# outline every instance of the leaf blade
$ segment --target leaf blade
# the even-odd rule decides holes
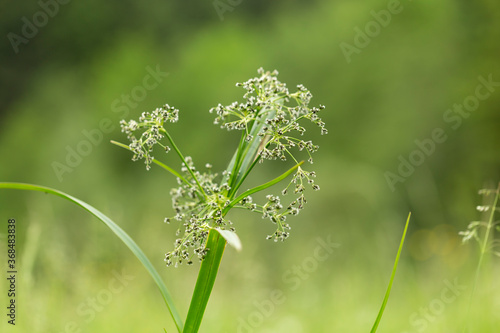
[[[381,319],[387,303],[390,293],[394,279],[399,260],[402,250],[407,231],[411,215],[410,211],[406,223],[400,243],[400,244],[395,261],[390,279],[389,284],[376,320],[370,332],[375,333],[377,329]]]
[[[224,215],[236,204],[244,198],[254,193],[261,191],[278,183],[287,177],[296,169],[305,162],[301,161],[293,167],[274,179],[263,184],[255,187],[244,192],[230,202],[228,206],[226,206],[223,210],[223,215]]]
[[[172,317],[179,332],[182,332],[183,328],[182,320],[173,302],[171,295],[157,271],[144,253],[131,237],[120,227],[104,214],[89,204],[61,191],[56,190],[48,187],[22,183],[10,183],[0,182],[0,188],[15,189],[37,191],[48,193],[61,197],[74,203],[86,210],[97,218],[102,222],[130,249],[143,265],[156,283],[162,295]]]

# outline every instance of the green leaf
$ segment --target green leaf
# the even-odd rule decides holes
[[[375,322],[371,330],[371,333],[375,333],[377,329],[381,319],[387,303],[390,293],[394,279],[399,260],[402,250],[406,234],[410,219],[411,215],[411,212],[410,212],[407,219],[398,251],[392,272],[389,284],[384,298],[379,312]]]
[[[225,248],[226,242],[225,238],[221,235],[219,230],[211,229],[208,236],[206,246],[209,250],[201,265],[187,317],[183,333],[194,333],[198,332],[216,277],[223,253]]]
[[[246,144],[245,138],[247,133],[243,132],[242,133],[238,147],[233,156],[226,170],[228,173],[222,178],[221,183],[222,184],[228,182],[231,186],[235,180],[235,175],[237,175],[237,169],[239,165],[240,160],[244,150],[244,147]]]
[[[259,133],[265,125],[265,121],[274,117],[276,113],[276,109],[267,110],[256,119],[251,126],[249,134],[254,137],[250,142],[246,142],[244,132],[243,134],[238,149],[235,153],[226,171],[232,171],[232,174],[229,180],[229,184],[231,188],[229,195],[230,198],[234,197],[237,191],[243,182],[255,165],[258,159],[260,159],[259,152],[266,144],[268,138],[258,136]]]
[[[176,177],[180,178],[181,180],[190,185],[191,185],[185,178],[173,169],[164,164],[160,162],[155,159],[153,159],[153,163],[157,164],[158,165],[166,170]],[[133,150],[128,146],[122,143],[112,140],[110,142],[115,145],[133,152]]]
[[[129,235],[108,217],[92,206],[72,196],[60,191],[47,187],[21,183],[4,183],[0,183],[0,188],[5,188],[26,190],[39,191],[56,195],[72,202],[83,208],[95,216],[113,231],[118,238],[129,248],[144,266],[159,288],[172,317],[179,332],[182,332],[183,328],[182,320],[179,315],[169,291],[166,287],[157,271],[141,249]]]
[[[255,187],[244,192],[230,202],[230,204],[223,209],[223,215],[224,215],[236,204],[246,197],[252,194],[263,190],[278,183],[290,175],[296,169],[305,162],[301,161],[293,167],[288,170],[284,173],[276,178],[259,186]]]
[[[223,230],[219,228],[215,228],[227,242],[227,243],[233,247],[238,251],[241,251],[242,247],[242,245],[241,241],[236,233],[229,230]]]

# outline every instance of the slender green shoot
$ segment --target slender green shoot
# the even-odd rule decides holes
[[[153,163],[154,163],[158,165],[166,170],[176,177],[177,177],[187,184],[190,184],[183,176],[173,169],[161,162],[155,159],[153,159]],[[112,140],[110,140],[111,143],[117,146],[121,147],[130,151],[133,151],[130,147],[122,143]]]
[[[280,182],[290,175],[292,173],[301,165],[305,162],[301,161],[293,167],[281,175],[274,179],[261,185],[248,190],[239,195],[238,197],[232,200],[228,206],[224,208],[223,213],[223,215],[229,211],[232,207],[246,197],[254,193],[261,191],[270,187]]]
[[[198,179],[189,166],[184,156],[178,148],[177,146],[168,132],[162,128],[161,129],[162,131],[168,139],[174,149],[192,177],[195,181],[197,185],[204,197],[206,197],[207,196],[203,187],[200,183]]]
[[[480,250],[478,263],[476,267],[474,280],[467,307],[465,318],[466,323],[463,326],[463,332],[467,332],[469,326],[467,319],[469,318],[473,300],[476,291],[479,278],[485,255],[488,250],[489,239],[494,227],[499,223],[495,221],[495,213],[499,210],[498,206],[500,194],[500,182],[496,190],[488,190],[484,189],[479,192],[481,194],[488,194],[495,193],[492,205],[488,205],[478,206],[477,209],[482,212],[490,211],[487,223],[480,221],[475,221],[470,223],[466,231],[459,232],[459,235],[463,236],[462,242],[465,243],[474,238],[479,243]],[[480,227],[485,227],[484,239],[480,239],[479,232]]]
[[[187,317],[183,333],[195,333],[199,330],[204,314],[218,271],[218,270],[226,244],[225,238],[215,229],[211,229],[208,236],[206,246],[209,250],[207,255],[202,262]]]
[[[385,295],[379,312],[375,322],[370,332],[375,333],[377,329],[388,301],[393,282],[395,277],[396,271],[406,235],[411,215],[411,211],[408,216],[399,247],[397,254],[392,272],[387,290]]]
[[[486,225],[486,229],[483,242],[482,243],[479,261],[478,266],[479,268],[484,258],[484,256],[487,251],[487,246],[489,241],[490,235],[491,232],[494,226],[494,218],[500,194],[500,182],[497,188],[495,198],[492,207],[492,209],[490,209],[490,213],[487,226]]]

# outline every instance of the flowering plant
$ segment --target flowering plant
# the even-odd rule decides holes
[[[304,194],[307,183],[314,190],[320,190],[314,180],[315,172],[303,170],[302,163],[294,156],[295,150],[307,152],[308,162],[313,163],[312,153],[318,150],[318,146],[307,140],[302,139],[306,130],[301,123],[307,119],[317,125],[323,134],[327,133],[324,123],[318,115],[323,106],[308,107],[313,94],[302,85],[298,85],[296,92],[291,93],[286,86],[277,79],[278,71],[266,72],[261,68],[258,72],[259,76],[236,85],[245,89],[244,102],[235,102],[227,106],[219,105],[209,110],[217,115],[214,122],[224,129],[242,131],[241,138],[236,151],[226,170],[219,174],[213,172],[211,164],[206,164],[203,171],[197,170],[191,157],[183,155],[173,140],[165,126],[168,122],[178,122],[179,111],[168,104],[151,112],[144,112],[138,120],[121,121],[122,132],[126,133],[130,142],[128,146],[113,142],[133,152],[133,161],[144,159],[147,170],[154,162],[176,176],[179,186],[170,191],[176,216],[164,218],[168,224],[172,219],[183,223],[177,233],[183,236],[175,241],[174,250],[165,254],[165,261],[168,266],[185,262],[192,265],[194,256],[202,260],[207,254],[206,240],[211,229],[235,231],[233,224],[226,216],[232,207],[244,208],[259,213],[264,218],[269,218],[276,226],[276,231],[266,238],[284,241],[289,235],[290,225],[286,222],[289,215],[297,215],[306,202]],[[274,180],[238,194],[244,181],[257,162],[280,159],[285,162],[289,157],[296,165]],[[296,197],[286,206],[282,204],[280,196],[275,194],[266,195],[267,202],[260,204],[254,202],[251,194],[264,190],[292,174],[291,180],[280,194],[285,195],[292,190]],[[154,145],[160,146],[163,151],[170,152],[170,145],[180,158],[182,164],[179,172],[153,158]],[[231,234],[231,240],[237,237]]]
[[[305,170],[297,152],[305,152],[309,164],[313,163],[312,154],[319,149],[311,140],[303,139],[306,130],[304,122],[308,121],[318,126],[322,134],[327,134],[325,124],[318,115],[324,106],[314,107],[308,106],[313,95],[303,86],[298,84],[296,92],[290,92],[286,86],[277,79],[277,71],[270,72],[259,69],[258,76],[238,85],[246,90],[242,102],[235,102],[227,106],[219,105],[209,110],[216,115],[214,123],[227,130],[238,130],[242,132],[236,150],[224,171],[219,174],[213,171],[211,164],[206,164],[202,170],[196,167],[192,158],[183,155],[169,133],[166,124],[178,122],[180,112],[167,104],[151,112],[144,112],[138,120],[120,121],[121,127],[130,143],[111,142],[132,152],[134,161],[143,160],[148,171],[154,163],[176,177],[178,186],[170,191],[175,215],[164,219],[167,224],[175,220],[179,225],[173,250],[165,254],[165,262],[167,266],[192,263],[196,257],[202,262],[185,322],[181,319],[169,291],[156,270],[142,250],[129,235],[108,217],[92,206],[68,194],[48,187],[22,183],[0,183],[0,188],[31,190],[54,194],[75,203],[95,216],[112,230],[141,262],[157,284],[178,331],[184,333],[198,332],[217,274],[226,244],[230,244],[238,250],[242,247],[234,225],[226,216],[232,208],[241,208],[256,212],[276,225],[276,230],[266,238],[281,242],[289,237],[288,217],[299,214],[306,203],[305,193],[307,188],[319,191],[319,187],[315,182],[315,172]],[[243,190],[243,185],[247,177],[257,164],[266,160],[293,161],[293,166],[277,177],[253,188]],[[376,331],[388,300],[409,222],[408,216],[388,287],[378,315],[371,332]],[[177,170],[154,157],[159,148],[165,153],[174,150],[180,160],[180,166]],[[252,198],[253,194],[266,190],[289,177],[289,180],[279,193],[266,194],[265,201],[260,203]],[[283,198],[289,194],[293,196],[285,205]]]

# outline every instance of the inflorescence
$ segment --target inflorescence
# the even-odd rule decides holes
[[[308,107],[313,94],[302,85],[298,85],[296,92],[290,93],[286,85],[277,80],[278,71],[266,72],[262,68],[257,71],[260,76],[238,84],[246,90],[243,103],[235,102],[227,106],[220,105],[209,110],[216,113],[215,123],[228,130],[242,130],[243,132],[236,156],[250,154],[251,161],[276,160],[285,160],[289,158],[296,163],[295,172],[287,186],[282,190],[281,195],[294,194],[295,198],[287,205],[283,204],[280,196],[271,194],[266,196],[267,201],[263,204],[255,203],[250,195],[243,197],[237,197],[237,192],[244,178],[236,178],[243,170],[234,170],[236,163],[221,174],[213,173],[211,164],[206,164],[203,173],[194,166],[192,158],[183,156],[175,145],[164,126],[166,122],[176,122],[178,118],[178,110],[167,105],[150,112],[143,113],[137,122],[133,120],[120,122],[123,131],[131,142],[127,147],[134,153],[133,161],[144,158],[148,171],[154,159],[152,155],[154,145],[158,143],[167,153],[171,148],[160,141],[166,137],[181,159],[181,168],[179,174],[168,167],[165,167],[176,176],[179,186],[171,190],[172,204],[176,215],[165,219],[166,224],[175,221],[180,224],[173,250],[165,254],[165,261],[167,266],[185,263],[192,264],[195,257],[202,261],[209,251],[205,246],[210,229],[215,228],[234,231],[233,223],[225,217],[228,211],[234,207],[247,209],[256,212],[276,225],[276,231],[266,237],[275,241],[288,239],[290,226],[287,222],[288,215],[298,215],[306,203],[304,192],[307,186],[319,191],[319,186],[315,184],[315,172],[302,169],[301,164],[292,153],[292,149],[307,152],[309,162],[313,163],[312,154],[319,149],[312,141],[299,138],[303,136],[306,130],[300,122],[308,120],[319,127],[322,134],[327,134],[325,124],[318,115],[324,106]],[[252,163],[250,168],[244,171],[248,173],[256,163]],[[136,137],[136,131],[143,132]]]
[[[306,150],[309,156],[309,160],[312,164],[311,153],[316,152],[319,147],[311,142],[294,137],[294,132],[303,136],[306,130],[299,122],[303,119],[307,119],[318,126],[323,134],[328,133],[324,123],[317,114],[325,107],[323,106],[309,108],[309,104],[312,97],[311,92],[302,85],[298,85],[296,92],[290,93],[286,85],[277,80],[278,71],[265,72],[261,67],[258,71],[260,77],[253,78],[243,83],[237,83],[236,86],[243,87],[246,91],[243,97],[245,102],[241,103],[235,102],[227,106],[219,105],[209,110],[217,115],[214,123],[228,130],[245,130],[246,141],[251,141],[257,135],[268,144],[259,152],[261,158],[274,160],[279,159],[285,161],[288,156],[293,158],[290,149],[295,147],[299,150]],[[253,126],[257,122],[261,126]]]
[[[134,154],[132,160],[136,161],[144,158],[147,170],[149,170],[153,159],[152,153],[154,144],[159,144],[167,153],[170,149],[170,146],[164,145],[159,141],[163,138],[166,131],[163,126],[166,121],[174,122],[178,121],[178,110],[167,104],[151,112],[143,112],[139,119],[139,123],[131,119],[128,123],[124,120],[120,120],[121,131],[127,134],[127,138],[132,142],[128,145]],[[133,132],[145,129],[138,140]]]
[[[500,183],[497,189],[481,189],[478,194],[484,197],[485,204],[476,206],[476,210],[486,216],[485,220],[470,222],[466,230],[458,232],[462,237],[462,242],[466,243],[473,239],[477,241],[481,248],[481,252],[482,254],[488,250],[491,250],[496,256],[500,256],[500,252],[498,249],[498,242],[492,235],[495,230],[500,232],[500,221],[495,220],[498,212],[500,211],[499,196],[500,198]],[[489,240],[491,234],[493,240]]]

